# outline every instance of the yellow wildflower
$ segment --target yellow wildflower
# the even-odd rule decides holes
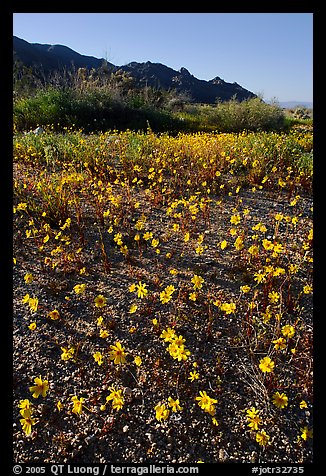
[[[280,393],[277,391],[273,396],[273,397],[272,401],[274,405],[281,409],[287,406],[288,404],[288,398],[284,393]]]
[[[69,360],[73,358],[75,351],[76,350],[72,347],[69,348],[61,347],[62,352],[61,357],[62,360]]]
[[[97,362],[99,366],[103,364],[103,356],[100,351],[93,353],[93,357],[95,361],[96,362]]]
[[[32,274],[30,273],[26,273],[24,277],[25,283],[28,284],[32,282],[34,278]]]
[[[275,363],[270,359],[271,358],[267,356],[260,360],[259,366],[260,370],[264,373],[268,373],[273,372],[275,365]]]
[[[146,288],[147,285],[145,284],[140,281],[135,285],[137,292],[137,297],[140,298],[146,297],[148,293],[148,290]]]
[[[307,426],[303,426],[305,427],[300,428],[300,433],[301,431],[300,437],[305,441],[307,441],[308,438],[313,438],[313,430]]]
[[[31,411],[30,409],[26,408],[20,411],[23,418],[20,419],[20,422],[22,426],[23,431],[25,432],[26,436],[29,436],[31,433],[32,426],[36,424],[36,420],[32,418]]]
[[[34,398],[38,398],[41,394],[43,398],[44,397],[45,397],[47,392],[49,388],[49,385],[48,380],[46,380],[42,381],[41,376],[40,377],[36,377],[34,380],[35,385],[34,386],[30,386],[29,389],[32,394],[32,395]]]
[[[286,340],[282,337],[281,337],[271,342],[273,343],[276,350],[284,350],[286,347]]]
[[[165,330],[163,330],[160,336],[160,337],[164,339],[165,342],[172,342],[174,338],[176,335],[175,330],[172,328],[169,327]]]
[[[201,276],[194,274],[193,279],[192,277],[191,281],[193,284],[194,289],[200,289],[202,288],[202,284],[204,281],[204,280]]]
[[[60,314],[58,310],[55,309],[53,310],[48,313],[48,317],[49,317],[53,320],[58,320],[60,318]]]
[[[80,399],[76,396],[73,396],[71,399],[73,403],[72,413],[79,414],[81,414],[83,409],[83,403],[85,400],[82,396]]]
[[[264,431],[266,430],[262,430],[256,433],[256,440],[260,446],[266,446],[268,443],[270,439],[270,436]]]
[[[172,412],[176,412],[182,410],[182,407],[180,405],[179,399],[174,400],[172,397],[168,397],[168,404],[170,408],[171,406]]]
[[[154,407],[156,414],[155,416],[158,421],[165,420],[168,418],[169,414],[169,410],[167,409],[165,404],[163,403],[164,404],[159,404]]]
[[[105,306],[106,306],[107,299],[102,295],[100,293],[94,300],[95,305],[97,308],[101,308]]]
[[[137,311],[138,307],[136,304],[132,304],[130,307],[129,312],[131,314],[135,313]]]
[[[124,364],[126,360],[126,354],[124,349],[119,341],[118,340],[115,344],[110,346],[111,352],[110,350],[109,356],[110,360],[114,360],[114,364]]]
[[[100,337],[103,338],[107,338],[109,335],[108,331],[104,329],[101,329],[100,332]]]
[[[225,302],[220,305],[220,309],[226,313],[227,314],[231,314],[235,312],[236,308],[236,304],[232,302],[229,303]]]
[[[259,410],[258,410],[254,407],[252,407],[246,410],[247,415],[248,425],[252,430],[258,430],[259,425],[262,423],[262,420],[259,415]]]
[[[287,338],[292,338],[295,334],[295,328],[293,326],[289,325],[284,325],[281,329],[282,334]]]
[[[73,289],[74,290],[76,294],[82,294],[84,293],[86,288],[86,284],[78,284],[74,286]]]
[[[205,411],[209,413],[213,416],[215,412],[214,404],[218,402],[216,399],[212,398],[207,395],[206,391],[200,391],[198,396],[196,398],[197,402],[198,400],[198,405]]]
[[[199,373],[196,371],[190,371],[190,376],[188,378],[192,383],[195,380],[199,379]]]

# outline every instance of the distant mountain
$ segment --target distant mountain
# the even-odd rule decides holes
[[[313,102],[305,101],[286,101],[284,102],[279,102],[280,107],[287,109],[293,109],[299,107],[304,107],[308,109],[313,109]]]
[[[103,60],[95,58],[95,57],[82,55],[65,46],[33,43],[29,43],[24,40],[14,36],[13,39],[13,46],[14,58],[19,59],[24,65],[36,69],[40,69],[46,74],[58,70],[68,69],[74,66],[78,68],[84,67],[89,68],[98,68],[103,64]]]
[[[143,63],[133,62],[119,68],[127,72],[133,77],[140,86],[148,85],[156,88],[169,89],[174,89],[181,93],[188,93],[194,102],[201,103],[215,103],[218,98],[222,101],[231,99],[234,95],[239,101],[250,98],[255,97],[253,93],[247,90],[236,83],[228,83],[217,77],[209,81],[198,79],[190,73],[187,69],[183,67],[178,71],[159,63],[153,63],[149,61]]]
[[[117,66],[104,60],[89,56],[82,55],[63,45],[55,45],[31,43],[14,36],[13,41],[13,50],[14,58],[37,73],[47,75],[55,71],[69,70],[73,67],[77,68],[98,69],[105,63],[108,71],[113,72],[121,70],[130,74],[138,87],[149,86],[160,89],[173,89],[180,93],[186,93],[195,103],[214,103],[218,100],[225,101],[235,97],[240,101],[257,96],[237,83],[229,83],[217,76],[209,81],[197,79],[184,67],[177,71],[160,63],[153,63],[149,61],[142,63],[134,62],[121,66]]]

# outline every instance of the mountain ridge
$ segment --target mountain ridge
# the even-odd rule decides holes
[[[188,94],[193,102],[211,104],[217,101],[227,101],[234,97],[240,101],[256,97],[254,93],[244,88],[236,82],[230,84],[217,76],[208,81],[196,78],[184,66],[178,71],[161,63],[154,63],[150,61],[140,63],[135,61],[119,67],[105,60],[81,54],[64,45],[57,45],[34,43],[30,43],[13,35],[13,48],[14,58],[35,71],[42,72],[45,76],[53,72],[73,68],[99,69],[104,64],[109,72],[123,71],[132,76],[137,86],[142,87],[149,86],[158,89],[173,89],[180,93]]]
[[[311,101],[303,101],[299,100],[297,101],[294,100],[290,101],[280,101],[279,103],[280,107],[287,109],[298,108],[302,107],[310,109],[313,109],[313,102]]]

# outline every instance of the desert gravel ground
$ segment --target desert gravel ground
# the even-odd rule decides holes
[[[16,462],[83,463],[171,463],[268,462],[307,463],[313,461],[311,440],[297,442],[298,428],[312,420],[311,362],[304,350],[312,340],[312,295],[302,297],[303,313],[301,317],[305,329],[306,343],[300,341],[302,360],[293,356],[293,367],[285,360],[281,375],[285,382],[298,382],[301,394],[309,404],[307,409],[300,409],[295,385],[285,389],[291,403],[282,411],[271,405],[265,380],[259,372],[257,363],[262,355],[259,350],[252,350],[245,337],[241,311],[226,316],[214,309],[211,321],[201,310],[209,308],[204,302],[208,292],[216,299],[222,295],[237,299],[240,285],[247,284],[252,279],[234,249],[220,250],[218,244],[228,236],[231,214],[242,199],[241,209],[249,208],[250,212],[246,219],[248,229],[257,222],[270,224],[276,212],[293,213],[286,195],[246,190],[235,196],[225,196],[220,204],[215,196],[209,223],[199,218],[197,231],[204,234],[205,253],[197,255],[169,230],[168,219],[164,210],[154,207],[149,211],[146,196],[139,193],[138,199],[146,208],[148,229],[160,237],[160,256],[149,246],[140,256],[134,244],[130,243],[131,257],[128,263],[108,234],[104,235],[109,264],[105,272],[95,218],[84,203],[84,245],[78,255],[86,271],[82,276],[75,270],[49,269],[32,239],[26,239],[25,232],[28,219],[17,213],[14,218],[14,291],[13,314],[14,413],[13,434],[14,456]],[[187,360],[180,362],[172,358],[166,350],[167,345],[160,336],[162,330],[173,325],[184,338],[191,354]],[[247,425],[246,409],[252,406],[258,407],[268,433],[272,435],[271,443],[264,447],[258,445]],[[299,233],[286,245],[294,256],[312,224],[311,200],[307,197],[301,200]],[[36,422],[29,437],[25,435],[20,424],[19,402],[24,399],[32,401]],[[169,396],[179,398],[183,411],[171,413],[169,419],[157,421],[154,408],[159,402],[166,402]],[[212,424],[212,417],[201,409],[195,399],[201,389],[217,400],[216,413],[217,425]],[[112,385],[123,390],[125,401],[123,408],[117,411],[112,409],[108,403],[105,410],[101,409]],[[106,357],[110,346],[119,340],[127,352],[127,362],[119,367]],[[205,293],[194,302],[186,298],[191,290],[191,279],[194,273],[203,276]],[[32,398],[29,388],[38,376],[48,380],[49,388],[46,397]],[[162,288],[168,284],[175,286],[179,298],[163,305],[157,298]],[[128,290],[130,285],[139,281],[146,282],[150,295],[140,300]],[[83,412],[79,415],[71,412],[73,395],[85,398]],[[34,314],[22,300],[27,293],[39,299],[38,309]],[[75,359],[61,360],[62,347],[75,347]],[[192,382],[187,379],[195,361],[201,378]],[[94,299],[99,293],[106,297],[106,307],[94,307]],[[74,285],[86,283],[86,293],[78,295],[73,291]],[[105,356],[103,364],[99,366],[92,356],[98,350]],[[102,315],[107,337],[101,337],[98,321]],[[59,309],[60,318],[52,321],[47,314],[54,309]],[[307,275],[296,276],[299,288],[312,270],[306,269]],[[33,274],[33,281],[28,284],[23,280],[27,272]],[[128,313],[132,302],[139,307],[134,314]],[[307,384],[303,394],[302,372],[306,374]],[[143,363],[138,367],[133,360],[138,354]],[[78,232],[71,228],[70,235],[78,241]],[[36,330],[29,329],[31,322],[36,322]],[[289,239],[281,225],[280,232]],[[170,269],[176,269],[178,274],[170,274]]]

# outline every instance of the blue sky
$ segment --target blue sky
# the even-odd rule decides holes
[[[61,44],[69,47],[81,54],[104,58],[116,65],[122,65],[132,61],[149,61],[162,63],[177,70],[185,66],[196,78],[208,80],[218,76],[228,82],[235,82],[268,100],[275,98],[279,101],[313,101],[313,13],[13,13],[13,34],[31,43]]]

